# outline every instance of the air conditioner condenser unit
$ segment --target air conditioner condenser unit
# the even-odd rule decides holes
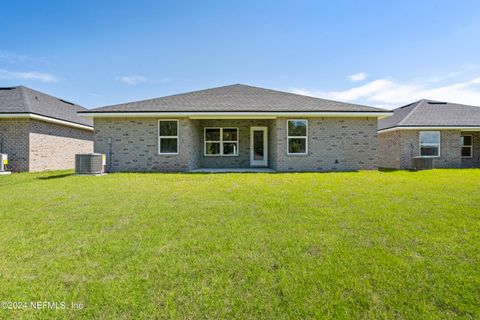
[[[105,155],[96,153],[89,154],[77,154],[75,158],[75,170],[76,174],[91,175],[101,175],[105,174],[105,169],[106,159]]]

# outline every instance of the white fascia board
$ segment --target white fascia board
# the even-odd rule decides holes
[[[78,113],[79,116],[87,117],[100,118],[133,117],[153,117],[160,118],[187,117],[193,119],[274,119],[280,117],[368,117],[383,118],[394,114],[390,112],[167,112],[169,113],[161,112],[105,112],[103,113],[89,112]]]
[[[0,118],[17,119],[31,119],[48,122],[62,125],[81,129],[93,131],[95,129],[92,127],[75,123],[52,118],[35,114],[28,113],[8,114],[4,113],[6,114],[0,114]]]
[[[383,133],[395,131],[400,130],[451,130],[472,131],[480,131],[480,126],[476,127],[472,127],[464,126],[466,127],[456,126],[457,127],[449,126],[438,127],[428,126],[413,126],[411,127],[396,127],[385,129],[378,130],[378,133]]]

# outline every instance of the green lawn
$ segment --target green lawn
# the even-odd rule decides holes
[[[304,318],[419,319],[480,318],[480,170],[435,170],[420,172],[383,172],[272,174],[112,174],[100,177],[81,177],[62,172],[0,176],[0,301],[52,301],[84,304],[82,310],[0,310],[0,318],[94,318],[98,319],[167,318],[194,319],[256,318],[271,319]]]

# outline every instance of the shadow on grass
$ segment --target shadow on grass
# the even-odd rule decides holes
[[[63,178],[74,175],[73,173],[67,173],[63,174],[60,174],[47,176],[36,178],[42,180],[58,179]]]
[[[140,171],[130,171],[110,172],[107,174],[129,174],[150,175],[154,174],[171,175],[200,175],[223,174],[237,174],[248,175],[265,174],[278,175],[291,174],[314,173],[320,174],[337,173],[358,173],[361,171],[355,170],[347,170],[343,171],[188,171],[170,172],[154,171],[150,172]]]
[[[380,172],[388,173],[400,171],[406,172],[404,171],[410,172],[414,172],[425,171],[427,170],[422,170],[406,169],[398,170],[400,169],[386,168],[378,168],[379,173]]]
[[[398,169],[388,168],[378,168],[378,171],[381,172],[394,172],[399,171]]]

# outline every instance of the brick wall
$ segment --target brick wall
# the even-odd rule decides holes
[[[142,172],[155,171],[186,171],[195,168],[198,164],[198,156],[199,152],[198,145],[198,129],[191,119],[183,118],[179,118],[179,153],[176,155],[160,155],[158,152],[158,119],[152,118],[95,118],[94,123],[95,130],[94,132],[95,152],[103,153],[107,155],[107,170],[112,172],[121,171],[138,171]],[[111,146],[107,141],[111,138]]]
[[[287,155],[287,118],[279,118],[276,123],[277,149],[277,170],[282,171],[336,171],[363,170],[376,169],[378,157],[377,118],[336,118],[327,117],[323,118],[309,118],[308,127],[308,155]]]
[[[460,130],[441,130],[440,133],[441,148],[440,153],[440,157],[434,158],[434,166],[437,168],[457,168],[461,167],[461,149]],[[401,158],[401,162],[400,169],[412,169],[412,158],[420,155],[420,130],[400,130]],[[432,131],[438,131],[437,129]]]
[[[268,159],[269,167],[275,170],[277,170],[277,151],[278,153],[277,144],[277,122],[276,120],[272,120],[268,129],[268,141],[269,157]]]
[[[250,126],[268,126],[269,147],[268,156],[269,167],[283,171],[320,171],[374,169],[377,167],[377,159],[378,145],[376,133],[377,122],[376,118],[309,118],[309,154],[305,156],[287,156],[286,131],[286,118],[271,120],[201,120],[179,119],[179,155],[158,155],[158,119],[152,118],[96,118],[94,139],[96,152],[107,154],[108,166],[111,171],[186,171],[200,167],[207,168],[217,168],[250,167]],[[239,155],[228,157],[204,156],[204,127],[239,127]],[[112,138],[111,150],[107,139]]]
[[[93,132],[91,131],[69,127],[51,123],[29,119],[2,119],[0,122],[0,136],[3,141],[3,152],[9,154],[9,169],[16,172],[29,171],[33,172],[38,171],[71,169],[75,167],[74,155],[77,153],[88,153],[93,151]]]
[[[9,165],[8,169],[15,172],[28,171],[29,167],[29,119],[0,119],[0,135],[3,145],[2,149],[0,152],[8,154],[9,160]]]
[[[401,144],[399,131],[390,131],[378,134],[379,146],[379,168],[386,168],[399,169],[401,168],[400,161],[401,152],[400,149]]]
[[[54,170],[74,169],[75,165],[75,154],[84,153],[89,153],[93,152],[93,132],[88,130],[80,129],[42,121],[33,120],[29,120],[29,144],[30,148],[29,153],[29,171],[32,172]]]
[[[379,133],[380,153],[379,158],[380,166],[385,167],[399,169],[412,169],[413,165],[413,157],[420,156],[420,131],[427,131],[425,130],[400,130],[384,133]],[[463,132],[473,136],[474,145],[473,158],[461,158],[461,138],[462,132],[459,130],[440,130],[440,138],[441,143],[440,150],[440,157],[434,158],[434,166],[437,168],[476,168],[480,167],[480,132]]]

